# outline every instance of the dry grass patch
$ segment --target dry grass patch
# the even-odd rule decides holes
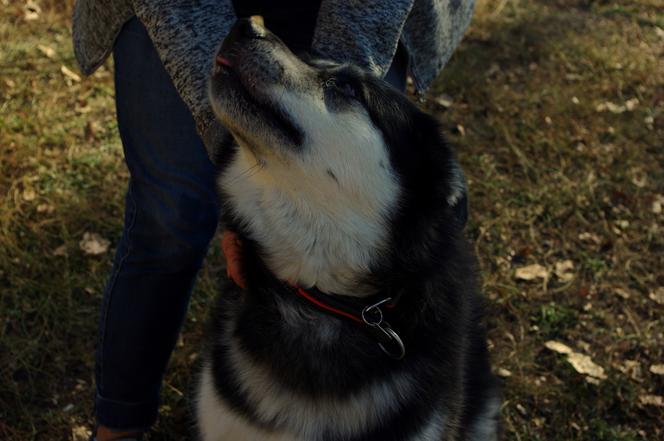
[[[438,113],[457,148],[471,184],[471,220],[468,231],[481,259],[486,292],[491,300],[491,344],[496,370],[505,378],[505,438],[520,440],[663,440],[664,408],[657,397],[663,396],[664,328],[662,297],[664,269],[664,16],[661,1],[561,0],[480,0],[470,33],[423,104]],[[79,440],[91,422],[93,357],[97,310],[121,226],[124,187],[127,177],[115,124],[111,65],[86,80],[75,78],[67,12],[56,2],[42,2],[36,18],[26,21],[25,3],[12,1],[0,13],[0,170],[0,440]],[[161,419],[151,439],[185,439],[187,431],[187,393],[199,345],[202,319],[220,273],[220,257],[214,248],[197,286],[185,330],[166,378]],[[603,375],[590,376],[555,349],[561,343],[603,369]],[[111,249],[97,256],[85,254],[78,244],[87,232],[110,241]],[[446,112],[433,102],[444,92],[453,102]]]

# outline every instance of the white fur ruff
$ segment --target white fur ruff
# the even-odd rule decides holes
[[[374,127],[365,111],[356,108],[342,113],[329,112],[321,99],[299,96],[287,90],[274,90],[271,95],[279,96],[280,102],[291,118],[303,127],[305,135],[304,145],[295,153],[279,147],[260,148],[258,155],[243,145],[219,180],[219,185],[230,198],[239,220],[264,248],[268,266],[278,278],[307,287],[316,286],[324,292],[355,292],[359,276],[369,272],[371,263],[383,252],[388,236],[388,216],[396,207],[399,197],[399,184],[388,157],[388,152],[380,131]]]

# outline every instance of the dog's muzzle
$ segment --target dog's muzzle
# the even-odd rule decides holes
[[[233,56],[233,46],[242,40],[261,39],[265,39],[268,33],[267,29],[263,25],[263,20],[261,16],[253,16],[249,18],[238,19],[231,29],[228,35],[224,40],[215,58],[215,63],[220,66],[232,67],[234,63]]]

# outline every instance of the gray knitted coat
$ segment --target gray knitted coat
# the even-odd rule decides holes
[[[191,111],[197,124],[198,130],[209,149],[214,148],[224,130],[214,118],[207,98],[206,85],[215,50],[234,22],[235,15],[231,0],[76,0],[73,21],[73,34],[75,54],[83,73],[90,74],[103,63],[111,51],[115,39],[126,21],[135,15],[143,22],[176,88]],[[384,75],[389,67],[400,40],[409,55],[411,75],[418,90],[426,89],[444,66],[461,39],[470,21],[475,0],[322,0],[312,45],[316,52],[338,62],[350,62]]]

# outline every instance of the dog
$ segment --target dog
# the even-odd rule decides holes
[[[210,79],[209,94],[214,113],[232,135],[215,160],[219,165],[218,183],[225,226],[241,238],[245,290],[228,281],[211,316],[209,339],[194,400],[198,431],[203,441],[427,441],[458,440],[486,441],[498,439],[500,399],[499,387],[490,369],[476,261],[463,235],[466,213],[466,183],[454,153],[443,139],[438,122],[376,76],[354,66],[298,57],[256,20],[238,20],[219,50]]]

